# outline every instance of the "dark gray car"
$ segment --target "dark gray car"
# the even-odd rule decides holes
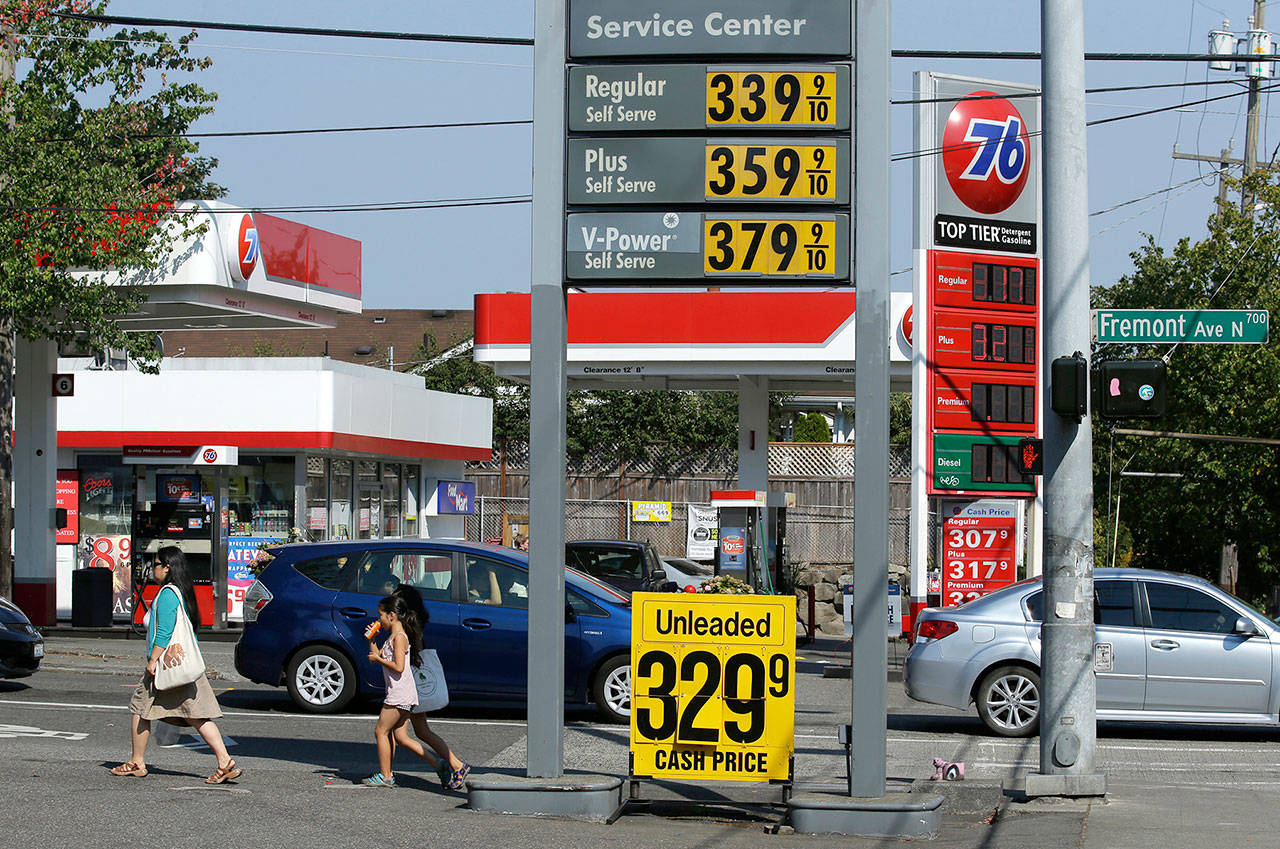
[[[1097,683],[1097,718],[1103,720],[1260,725],[1280,725],[1280,687],[1275,677],[1280,667],[1280,627],[1240,600],[1198,577],[1141,569],[1095,569],[1095,671]],[[926,609],[919,614],[903,670],[906,694],[916,700],[964,709],[973,704],[990,731],[1005,736],[1031,736],[1039,727],[1043,582],[1032,578],[958,607]]]

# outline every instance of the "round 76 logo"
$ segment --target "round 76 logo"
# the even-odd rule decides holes
[[[1016,202],[1025,187],[1030,169],[1030,146],[1025,120],[1011,102],[988,91],[975,91],[969,97],[984,99],[960,100],[949,114],[943,134],[943,165],[949,183],[958,198],[968,207],[979,213],[992,214],[1003,212]]]

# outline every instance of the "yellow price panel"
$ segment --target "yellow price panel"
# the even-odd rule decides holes
[[[709,143],[706,147],[706,199],[742,199],[832,200],[836,198],[837,145],[833,142],[828,144],[725,144]]]
[[[795,598],[775,596],[697,596],[639,593],[633,595],[631,755],[633,775],[670,778],[757,781],[789,778],[794,741],[794,646]]]
[[[837,90],[836,71],[730,71],[709,69],[707,73],[706,96],[707,126],[835,127],[837,115]]]
[[[836,277],[836,223],[834,217],[822,219],[785,219],[763,220],[713,218],[709,216],[704,223],[704,272],[708,275],[764,275],[798,277]]]

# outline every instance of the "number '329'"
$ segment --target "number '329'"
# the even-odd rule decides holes
[[[663,650],[650,650],[640,657],[637,663],[635,681],[657,678],[645,693],[637,689],[636,696],[645,696],[661,705],[661,710],[641,704],[636,705],[636,726],[641,737],[651,740],[666,740],[674,735],[680,742],[719,743],[722,733],[733,743],[749,744],[759,740],[765,732],[766,687],[770,697],[783,698],[790,692],[790,661],[785,654],[770,655],[767,663],[761,655],[746,653],[730,655],[721,666],[721,658],[713,652],[697,650],[683,655],[678,664],[675,657]],[[722,696],[724,711],[722,726],[714,727],[698,724],[699,715],[708,702]],[[678,683],[696,684],[701,681],[701,685],[694,694],[681,702],[676,693]]]

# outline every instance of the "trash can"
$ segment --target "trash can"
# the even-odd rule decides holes
[[[72,570],[72,627],[108,627],[112,624],[113,608],[113,569],[97,567]]]

